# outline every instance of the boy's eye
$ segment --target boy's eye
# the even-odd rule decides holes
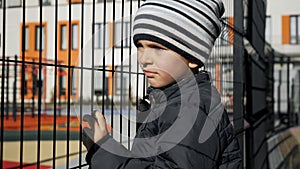
[[[156,49],[163,50],[166,49],[162,47],[157,45],[152,45],[151,48]]]
[[[153,46],[154,49],[164,49],[162,47],[158,46]]]
[[[135,46],[138,48],[140,48],[144,46],[140,43],[139,43]]]

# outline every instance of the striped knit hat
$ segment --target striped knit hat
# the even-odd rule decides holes
[[[161,44],[200,66],[203,66],[210,54],[216,39],[219,35],[222,28],[220,19],[224,12],[224,7],[221,0],[147,0],[138,10],[134,20],[133,35],[134,44],[137,45],[138,40],[150,40]]]

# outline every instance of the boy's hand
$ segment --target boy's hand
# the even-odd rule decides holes
[[[83,117],[83,121],[87,122],[89,125],[89,127],[84,127],[83,130],[83,143],[86,147],[88,151],[89,150],[93,144],[97,142],[103,138],[107,133],[106,123],[103,114],[97,111],[95,111],[91,114],[93,115],[86,115]]]

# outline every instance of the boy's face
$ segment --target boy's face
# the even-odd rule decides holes
[[[182,79],[186,77],[192,76],[192,73],[189,67],[189,61],[177,53],[173,51],[158,43],[147,40],[139,40],[137,45],[138,51],[138,61],[146,76],[151,86],[156,88],[163,87],[169,84]]]

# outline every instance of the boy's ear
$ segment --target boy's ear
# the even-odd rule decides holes
[[[191,69],[198,67],[198,64],[197,64],[193,62],[189,62],[188,64],[189,68],[193,68]]]

